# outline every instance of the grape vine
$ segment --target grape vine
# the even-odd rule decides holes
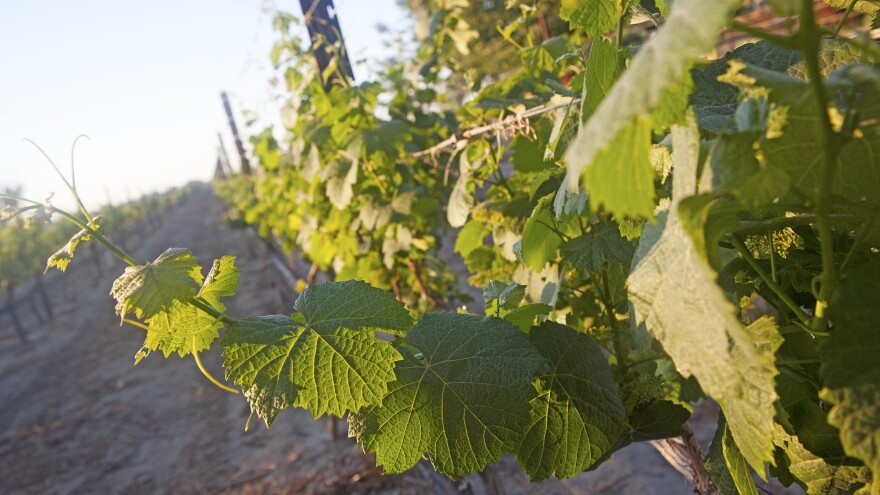
[[[267,427],[288,407],[303,407],[315,415],[349,416],[350,432],[387,472],[405,472],[426,455],[438,471],[453,477],[477,471],[511,452],[533,480],[576,476],[632,442],[679,436],[696,400],[706,396],[718,402],[723,413],[704,467],[716,493],[756,493],[749,469],[815,493],[880,493],[880,332],[880,230],[880,72],[877,46],[865,36],[845,39],[816,23],[812,0],[776,0],[772,8],[794,20],[790,33],[767,33],[734,20],[741,0],[653,2],[564,1],[553,14],[567,24],[560,34],[534,31],[552,3],[522,4],[498,35],[519,50],[519,63],[500,75],[469,68],[471,43],[480,36],[466,23],[466,2],[452,2],[441,10],[414,58],[391,65],[384,80],[354,85],[341,80],[328,91],[289,15],[278,15],[279,42],[272,53],[289,89],[281,138],[268,129],[252,139],[260,171],[216,184],[240,218],[333,275],[337,281],[310,285],[298,296],[291,315],[229,316],[220,298],[234,295],[239,274],[231,257],[215,260],[207,276],[191,252],[173,247],[151,262],[139,263],[112,242],[84,207],[78,216],[35,201],[32,207],[61,215],[79,227],[64,255],[67,263],[77,243],[98,241],[129,265],[112,287],[120,318],[149,330],[138,360],[153,351],[184,356],[222,347],[226,373]],[[451,237],[470,274],[469,283],[484,289],[485,316],[449,309],[465,300],[440,249]],[[715,60],[705,59],[725,25],[759,38]],[[878,14],[876,1],[828,2],[850,14]]]

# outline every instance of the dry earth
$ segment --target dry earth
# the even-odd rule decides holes
[[[141,329],[119,325],[108,289],[124,265],[107,257],[100,274],[93,263],[74,262],[67,275],[51,275],[48,284],[56,315],[50,323],[40,324],[35,315],[20,311],[33,344],[20,343],[6,320],[0,322],[0,494],[182,493],[383,494],[487,493],[494,481],[507,494],[689,494],[692,488],[650,446],[643,444],[629,446],[594,471],[563,481],[553,480],[532,484],[509,456],[492,468],[488,476],[475,475],[452,482],[433,472],[425,461],[404,475],[386,476],[339,427],[341,439],[330,441],[324,420],[316,421],[305,411],[291,409],[281,413],[270,431],[255,420],[249,432],[243,431],[249,410],[243,398],[217,389],[200,374],[191,358],[150,356],[133,369],[133,358],[144,340]],[[293,297],[284,294],[260,244],[248,232],[228,229],[223,220],[224,209],[219,200],[205,190],[164,215],[163,225],[141,242],[129,238],[129,249],[141,260],[153,259],[170,246],[190,248],[206,264],[224,254],[238,255],[242,286],[228,305],[232,316],[291,312]],[[711,437],[717,415],[710,405],[700,409],[693,425],[704,444]],[[222,375],[218,350],[204,355],[205,364],[217,377]]]

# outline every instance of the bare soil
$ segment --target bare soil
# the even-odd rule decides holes
[[[388,476],[346,435],[344,422],[338,421],[339,439],[330,441],[325,420],[314,420],[306,411],[290,409],[281,413],[270,431],[255,419],[247,433],[243,430],[250,410],[242,397],[220,390],[202,376],[191,358],[148,356],[133,370],[134,355],[143,344],[143,330],[120,325],[108,290],[124,266],[118,260],[105,258],[100,273],[93,263],[74,262],[67,274],[50,275],[47,284],[56,317],[44,325],[22,306],[20,313],[32,343],[22,345],[7,322],[0,320],[0,494],[180,493],[380,494],[491,493],[493,483],[508,494],[689,494],[693,489],[647,444],[628,446],[594,471],[563,481],[553,480],[532,484],[511,458],[505,458],[488,473],[451,481],[433,472],[426,460],[403,475]],[[206,190],[166,213],[162,225],[143,240],[127,239],[137,259],[152,260],[168,247],[188,247],[207,265],[223,254],[237,255],[241,273],[239,295],[229,300],[229,314],[236,316],[292,312],[293,295],[285,295],[260,243],[248,232],[226,227],[222,203]],[[712,436],[717,412],[704,406],[693,424],[704,443]],[[221,354],[216,350],[204,354],[203,361],[215,376],[222,377]]]

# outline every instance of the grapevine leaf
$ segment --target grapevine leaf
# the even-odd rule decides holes
[[[723,415],[720,415],[717,429],[709,450],[705,464],[707,470],[710,474],[714,483],[722,495],[758,495],[758,491],[752,478],[749,468],[734,441]]]
[[[529,343],[525,334],[501,319],[454,313],[432,313],[424,316],[408,333],[406,346],[399,348],[404,359],[395,368],[397,378],[390,386],[381,406],[367,408],[351,418],[351,431],[367,452],[377,452],[377,462],[389,473],[401,472],[414,466],[426,452],[437,470],[453,478],[483,468],[519,446],[523,430],[529,422],[529,402],[536,394],[530,382],[544,360]]]
[[[569,22],[572,28],[578,28],[583,30],[592,38],[598,38],[613,29],[617,24],[620,13],[620,0],[563,0],[560,10],[560,18]]]
[[[521,247],[522,259],[526,265],[537,272],[543,270],[547,262],[556,258],[557,250],[562,242],[560,235],[554,230],[555,220],[550,210],[543,207],[544,202],[539,202],[532,215],[526,222],[523,231],[523,237]]]
[[[451,193],[447,206],[447,219],[450,225],[455,228],[463,226],[466,222],[474,205],[474,200],[473,196],[467,189],[470,178],[469,175],[460,175]]]
[[[528,332],[534,322],[536,317],[548,315],[553,308],[547,304],[538,303],[528,304],[512,310],[502,318],[512,324],[524,332]]]
[[[602,222],[592,227],[589,233],[566,242],[562,249],[563,258],[578,269],[594,273],[599,272],[607,263],[614,262],[628,263],[634,254],[634,246],[621,236],[616,224],[609,222]]]
[[[90,231],[83,229],[78,232],[62,247],[52,255],[48,259],[46,268],[44,274],[52,267],[57,267],[60,271],[64,272],[71,261],[74,255],[76,249],[81,242],[85,242],[91,239]]]
[[[644,321],[648,329],[660,342],[684,377],[695,376],[706,394],[716,399],[725,411],[733,436],[750,465],[763,473],[762,463],[772,459],[773,449],[771,438],[776,397],[773,379],[776,373],[773,361],[778,333],[773,323],[759,320],[748,333],[734,316],[735,309],[715,282],[716,275],[688,235],[678,215],[678,202],[696,192],[696,174],[699,152],[699,135],[694,125],[673,127],[675,170],[673,177],[673,202],[664,228],[658,240],[649,246],[639,246],[628,281],[630,297],[638,322]]]
[[[857,0],[852,10],[856,12],[872,15],[877,14],[880,9],[880,4],[875,0]],[[826,4],[836,9],[846,9],[852,1],[850,0],[824,0]]]
[[[473,171],[479,166],[479,163],[473,164],[468,158],[467,151],[460,154],[459,167],[459,177],[451,193],[447,206],[447,219],[450,225],[455,228],[462,227],[466,222],[474,205],[474,198],[472,193],[468,189],[470,184]]]
[[[647,157],[652,123],[648,115],[658,107],[671,90],[686,88],[687,71],[692,61],[714,47],[718,31],[727,20],[730,13],[741,5],[740,0],[723,0],[708,2],[701,0],[676,0],[665,25],[639,52],[597,109],[570,144],[566,156],[570,180],[569,187],[584,173],[587,188],[593,196],[600,189],[611,203],[605,206],[620,217],[628,213],[615,209],[614,196],[627,198],[623,207],[637,215],[651,216],[653,208],[653,170]],[[622,164],[622,171],[618,171],[590,172],[590,168],[598,168],[597,159],[604,150],[611,164],[609,147],[646,158],[633,163],[630,168]],[[625,183],[615,182],[618,188],[608,187],[604,180],[620,181],[631,175],[637,177]],[[644,151],[637,151],[615,145],[625,144],[640,146]],[[646,177],[651,179],[651,185],[647,185]]]
[[[223,326],[222,322],[193,305],[175,300],[168,311],[158,313],[147,320],[149,327],[144,346],[148,351],[162,350],[166,358],[175,351],[182,357],[192,353],[209,349],[212,343],[219,335],[219,329]],[[199,292],[198,296],[219,311],[224,311],[225,307],[219,297],[234,295],[238,282],[239,269],[234,265],[235,257],[225,256],[215,261]]]
[[[842,459],[832,461],[817,456],[804,447],[797,436],[790,435],[784,431],[782,427],[777,424],[774,441],[780,450],[781,458],[777,463],[779,467],[791,475],[798,484],[810,495],[835,495],[852,494],[858,489],[870,483],[871,477],[869,470],[864,466],[856,466],[839,463]],[[771,469],[771,474],[781,478],[780,474]]]
[[[617,50],[611,42],[603,39],[595,39],[592,45],[585,72],[586,90],[586,99],[584,103],[584,115],[590,115],[596,110],[602,100],[610,90],[621,71],[621,61]]]
[[[786,49],[765,41],[761,41],[742,46],[699,70],[692,70],[694,89],[690,100],[697,114],[701,128],[718,133],[728,130],[732,125],[732,120],[736,112],[741,90],[728,82],[719,81],[719,77],[727,73],[732,63],[736,61],[755,69],[764,69],[763,74],[769,76],[776,74],[777,82],[783,82],[786,75],[801,81],[806,81],[806,71],[800,51]],[[820,51],[820,62],[824,76],[845,65],[859,60],[858,51],[843,43],[826,40],[822,45]],[[780,92],[780,97],[797,97]],[[814,113],[815,109],[806,109]]]
[[[598,209],[600,204],[618,217],[626,216],[651,218],[655,207],[654,200],[655,193],[654,182],[655,173],[650,159],[651,121],[648,117],[640,116],[624,126],[613,139],[608,147],[597,152],[590,166],[583,170],[584,183],[590,192],[589,199],[592,209]]]
[[[834,73],[831,77],[840,86],[849,86],[854,108],[858,108],[860,128],[854,137],[848,140],[839,152],[833,189],[836,194],[873,203],[880,203],[880,161],[875,158],[880,150],[880,133],[876,132],[876,121],[880,114],[880,100],[876,96],[876,81],[880,79],[880,71],[870,66],[850,66]],[[824,159],[825,151],[821,145],[821,127],[814,102],[808,101],[802,104],[792,104],[788,112],[787,122],[779,138],[765,140],[761,145],[768,167],[778,169],[789,176],[793,187],[806,194],[816,195],[821,178],[819,165]],[[800,94],[792,91],[770,91],[771,100],[780,98],[791,99],[798,94],[803,101],[811,96],[809,86],[805,85]],[[849,74],[868,76],[869,81],[853,81]]]
[[[736,60],[749,65],[777,72],[784,72],[803,60],[799,52],[785,49],[770,43],[762,41],[744,45],[729,53],[701,69],[692,71],[692,78],[694,82],[694,90],[690,98],[701,128],[718,133],[722,132],[730,126],[730,122],[736,111],[740,89],[732,85],[718,81],[718,77],[726,73],[732,60]]]
[[[225,310],[225,308],[220,302],[220,296],[230,296],[234,295],[238,286],[239,270],[235,265],[235,256],[224,256],[219,259],[215,260],[198,294],[202,298],[221,310]]]
[[[483,298],[487,307],[493,302],[497,301],[498,306],[502,309],[510,310],[516,308],[522,300],[525,294],[525,286],[520,284],[514,283],[508,284],[504,282],[492,279],[483,291]]]
[[[819,397],[834,404],[828,416],[828,422],[840,429],[840,437],[846,453],[863,461],[876,476],[880,475],[880,362],[877,358],[880,353],[880,332],[876,323],[880,320],[880,305],[877,298],[880,293],[880,257],[873,255],[865,265],[848,271],[836,297],[831,306],[830,317],[834,323],[833,333],[820,347],[823,365],[821,371],[824,381],[824,388]],[[874,493],[880,492],[880,483],[875,483]]]
[[[116,311],[120,318],[133,311],[139,318],[146,319],[169,308],[173,302],[187,299],[196,294],[195,284],[200,284],[202,280],[199,265],[188,249],[170,248],[152,262],[144,265],[127,267],[122,275],[114,281],[110,294],[117,300]]]
[[[465,258],[476,249],[484,245],[484,238],[491,233],[484,223],[472,220],[464,225],[458,233],[455,244],[454,250]]]
[[[533,480],[543,480],[555,474],[558,479],[572,477],[586,470],[611,450],[622,437],[625,430],[626,412],[617,391],[610,369],[599,345],[590,337],[563,325],[551,322],[546,322],[530,331],[529,340],[549,364],[550,370],[540,375],[534,383],[539,395],[531,401],[531,420],[516,454],[517,459]]]
[[[679,436],[681,432],[681,426],[690,418],[690,411],[681,405],[667,400],[652,400],[642,404],[638,404],[630,414],[628,419],[630,439],[634,441],[645,441]]]
[[[371,286],[363,281],[350,280],[345,282],[314,284],[308,287],[295,302],[294,309],[303,315],[307,324],[313,329],[322,330],[343,327],[355,330],[377,330],[400,335],[412,326],[413,320],[403,303],[394,298],[393,294]]]
[[[363,146],[363,139],[359,136],[355,136],[343,153],[343,157],[332,162],[322,172],[327,178],[326,193],[328,198],[335,208],[343,211],[348,206],[353,198],[353,186],[357,181],[361,150]]]
[[[380,403],[394,377],[394,362],[401,358],[390,343],[376,338],[369,331],[376,330],[402,333],[411,323],[411,319],[404,306],[388,293],[359,281],[310,285],[296,300],[295,309],[300,312],[292,318],[280,315],[250,317],[230,323],[220,344],[224,349],[226,376],[241,386],[253,409],[270,426],[279,411],[291,405],[306,408],[316,417],[326,414],[342,416],[345,412]]]

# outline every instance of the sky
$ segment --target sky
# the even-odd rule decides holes
[[[98,0],[64,1],[34,0],[7,5],[0,19],[0,188],[23,186],[25,196],[40,200],[54,192],[53,204],[63,207],[73,205],[68,193],[40,152],[23,138],[35,141],[66,174],[70,169],[71,145],[79,134],[88,135],[77,143],[75,156],[77,188],[90,209],[111,202],[115,204],[192,180],[210,180],[216,163],[219,131],[234,166],[239,164],[220,98],[221,91],[228,91],[241,133],[259,133],[259,128],[246,129],[243,110],[273,121],[280,111],[279,88],[269,84],[275,73],[267,56],[277,35],[272,31],[271,10],[278,7],[300,15],[299,1],[285,0],[263,5],[260,0],[157,0],[146,2]],[[408,21],[394,0],[334,0],[351,61],[367,59],[354,65],[355,80],[363,80],[377,69],[376,61],[394,53],[385,44],[391,35],[380,33],[376,25],[404,26]]]

